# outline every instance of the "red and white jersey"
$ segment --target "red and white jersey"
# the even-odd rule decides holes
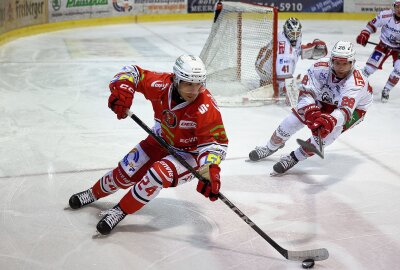
[[[152,104],[154,112],[154,117],[161,127],[161,136],[167,143],[179,151],[189,152],[200,156],[210,153],[219,156],[221,160],[225,158],[228,144],[228,139],[224,127],[221,115],[218,107],[210,92],[206,88],[202,87],[198,96],[194,102],[183,102],[176,105],[172,98],[173,86],[173,73],[162,73],[145,70],[137,66],[125,66],[120,74],[128,73],[132,75],[134,79],[135,91],[142,93]]]
[[[324,108],[320,109],[324,112],[329,113],[337,119],[337,126],[341,126],[351,119],[355,109],[361,110],[366,112],[373,101],[373,95],[372,90],[369,86],[367,78],[360,70],[355,68],[346,78],[338,79],[332,71],[329,58],[324,58],[313,64],[309,69],[307,73],[303,78],[297,107],[299,114],[302,114],[302,108],[311,104],[318,104]]]
[[[295,46],[292,46],[287,38],[284,33],[280,32],[277,38],[277,57],[275,66],[277,78],[279,79],[292,78],[295,70],[296,65],[301,54],[301,44],[302,40],[301,36],[298,38]],[[260,49],[255,65],[258,74],[262,80],[268,80],[271,76],[270,72],[272,64],[273,59],[272,54],[272,43],[269,43],[268,45]]]
[[[368,22],[368,23],[365,29],[371,33],[374,33],[378,30],[376,29],[381,27],[381,31],[380,40],[385,44],[393,48],[400,48],[400,21],[396,21],[394,17],[394,13],[392,9],[389,10],[385,10],[380,12],[375,18]]]

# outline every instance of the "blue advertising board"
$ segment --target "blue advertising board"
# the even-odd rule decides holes
[[[281,1],[257,0],[236,1],[232,0],[232,2],[246,2],[261,5],[269,6],[273,6],[278,8],[280,12],[343,12],[344,4],[344,0],[285,0]],[[188,0],[188,13],[207,12],[212,12],[215,4],[218,0]]]

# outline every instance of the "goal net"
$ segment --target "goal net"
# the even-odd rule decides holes
[[[207,70],[207,87],[211,92],[220,106],[255,106],[273,102],[278,95],[275,84],[275,70],[274,65],[276,58],[277,12],[276,8],[256,5],[239,2],[223,2],[223,8],[216,20],[213,24],[208,38],[199,57],[203,60]],[[262,71],[262,81],[259,72],[256,71],[256,63],[259,55],[264,54],[264,58],[267,63]],[[268,50],[266,54],[264,50]],[[264,53],[260,52],[262,49]]]

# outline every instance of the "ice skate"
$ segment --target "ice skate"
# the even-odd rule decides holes
[[[385,89],[382,90],[381,101],[383,103],[387,103],[389,98],[389,90]]]
[[[77,193],[71,196],[69,200],[69,204],[72,209],[77,209],[81,208],[81,207],[89,204],[92,203],[97,200],[93,194],[92,189],[88,189],[88,190]]]
[[[252,161],[257,161],[261,159],[265,158],[271,155],[280,149],[284,147],[284,144],[275,150],[272,150],[270,149],[266,146],[258,146],[253,150],[249,153],[249,159]]]
[[[298,159],[295,157],[294,152],[291,152],[289,155],[281,157],[280,161],[276,163],[273,167],[273,171],[271,174],[271,176],[279,175],[284,173],[286,172],[293,167],[298,163]]]
[[[127,214],[125,214],[122,210],[119,205],[117,205],[113,207],[113,208],[106,211],[101,212],[101,215],[105,215],[104,216],[98,223],[96,227],[98,232],[103,235],[107,235],[111,233],[111,231],[115,228],[117,224],[125,218]]]

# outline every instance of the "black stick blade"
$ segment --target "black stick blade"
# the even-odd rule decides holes
[[[299,139],[297,139],[297,143],[306,150],[310,152],[314,153],[321,157],[323,160],[324,158],[324,154],[312,144],[306,141]]]
[[[323,248],[319,249],[302,251],[288,251],[288,257],[287,259],[294,261],[302,261],[308,259],[312,259],[315,261],[320,261],[325,260],[329,258],[329,253],[327,249]]]

